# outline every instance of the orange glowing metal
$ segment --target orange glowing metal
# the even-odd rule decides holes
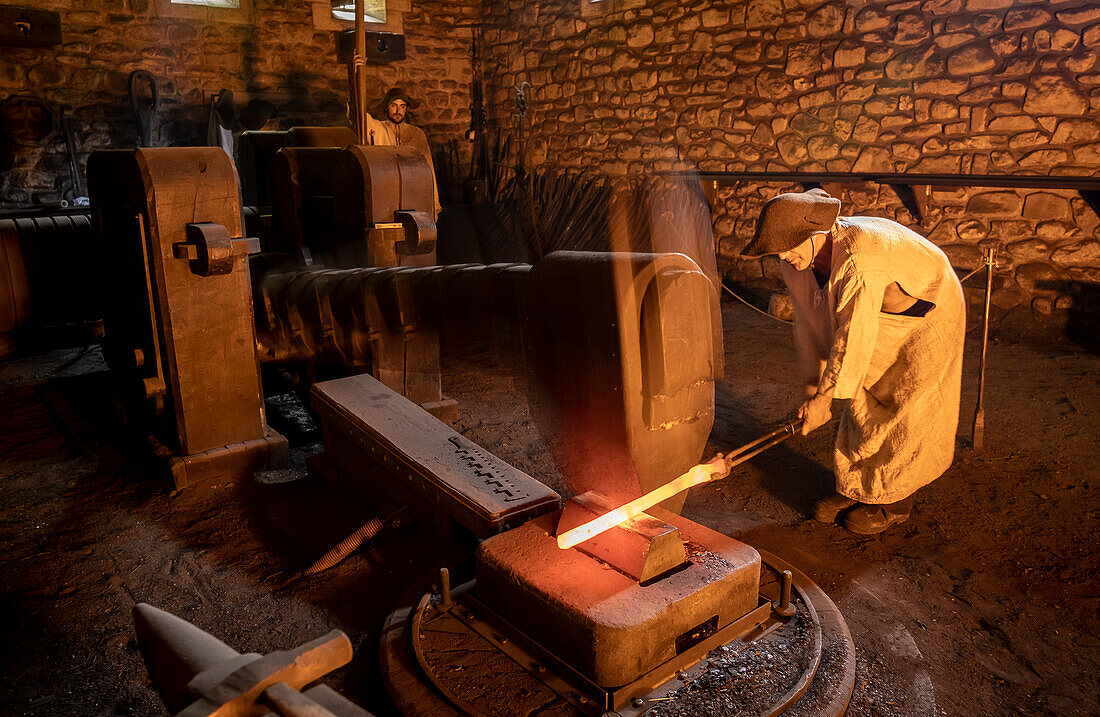
[[[726,463],[722,456],[718,456],[709,463],[697,465],[676,479],[618,508],[557,536],[558,548],[568,549],[639,515],[649,508],[691,487],[723,478],[728,474]]]
[[[803,421],[800,417],[724,456],[720,453],[708,463],[696,465],[678,478],[622,506],[557,536],[558,548],[568,549],[639,515],[649,508],[691,487],[725,478],[735,466],[782,442],[800,430]]]

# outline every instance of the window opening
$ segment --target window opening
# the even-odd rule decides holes
[[[193,5],[217,8],[240,9],[240,0],[171,0],[171,4]]]
[[[366,22],[383,23],[387,22],[386,5],[385,0],[364,0],[364,13]],[[331,0],[333,17],[346,21],[355,21],[355,0]]]

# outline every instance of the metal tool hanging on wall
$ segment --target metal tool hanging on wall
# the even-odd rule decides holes
[[[130,75],[128,80],[129,100],[138,130],[138,146],[145,147],[152,147],[152,129],[158,104],[158,92],[155,78],[150,72],[143,70],[134,70]],[[147,90],[147,94],[142,94],[141,89],[143,83]]]
[[[33,147],[41,147],[50,140],[56,129],[55,119],[53,109],[41,98],[29,95],[10,95],[0,103],[0,142]]]
[[[73,124],[78,120],[66,114],[66,108],[62,107],[60,111],[59,123],[65,140],[68,168],[70,176],[69,181],[63,184],[62,195],[64,200],[76,206],[86,206],[88,202],[88,193],[85,175],[81,169],[77,152],[77,143]]]
[[[0,45],[20,47],[54,47],[62,43],[60,16],[57,12],[27,7],[0,7]]]

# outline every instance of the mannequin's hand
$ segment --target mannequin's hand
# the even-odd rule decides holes
[[[801,434],[806,435],[830,420],[832,416],[831,409],[832,397],[816,394],[810,398],[799,408],[798,415],[803,421]]]

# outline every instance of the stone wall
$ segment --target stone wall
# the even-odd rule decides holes
[[[0,100],[13,94],[38,96],[54,107],[68,106],[68,115],[76,119],[78,152],[82,166],[91,150],[135,146],[138,131],[129,107],[127,79],[134,69],[148,70],[156,77],[161,99],[152,140],[158,146],[191,145],[205,143],[209,101],[222,88],[232,89],[239,104],[254,97],[274,102],[280,113],[266,128],[279,130],[302,124],[346,124],[347,81],[344,66],[337,64],[333,31],[316,26],[310,1],[243,0],[250,11],[245,20],[204,19],[205,9],[183,6],[172,8],[167,0],[3,0],[7,4],[57,11],[61,17],[63,45],[47,49],[0,47]],[[433,147],[443,147],[450,139],[461,139],[470,122],[470,29],[454,27],[478,19],[480,7],[478,0],[389,0],[404,11],[396,13],[406,38],[407,60],[369,67],[368,94],[380,97],[390,85],[400,84],[425,101],[411,119],[426,130]],[[64,138],[59,131],[44,147],[0,146],[0,208],[18,207],[57,197],[58,182],[68,176]]]
[[[686,159],[703,171],[907,172],[965,174],[1100,175],[1100,5],[1090,0],[890,0],[701,0],[642,2],[638,0],[566,0],[532,3],[525,0],[486,0],[487,94],[497,123],[528,135],[527,166],[555,164],[631,178],[671,168]],[[1094,311],[1100,279],[1100,220],[1076,192],[1056,190],[933,189],[920,227],[889,188],[870,183],[829,188],[841,195],[847,213],[892,217],[931,237],[962,271],[979,266],[983,241],[1002,244],[993,318],[1071,320],[1073,312]],[[719,263],[737,279],[777,283],[775,262],[740,263],[736,258],[765,199],[794,185],[744,183],[718,190],[714,214]],[[528,81],[526,118],[513,115],[512,88]]]

